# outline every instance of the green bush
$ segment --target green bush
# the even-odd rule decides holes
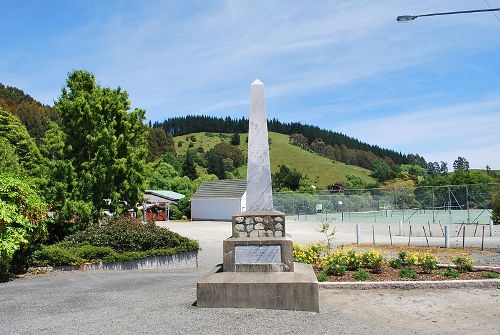
[[[408,267],[402,267],[399,272],[400,278],[409,279],[415,279],[417,278],[417,274],[412,268]]]
[[[382,269],[382,267],[385,261],[384,257],[376,250],[371,250],[363,253],[362,258],[361,256],[363,266],[370,269],[375,273],[380,273]]]
[[[140,220],[129,218],[119,218],[110,221],[100,226],[93,226],[65,238],[62,242],[44,247],[33,253],[32,266],[48,266],[75,265],[89,263],[125,261],[154,256],[161,256],[198,250],[199,246],[198,242],[179,235],[164,228],[157,227],[152,223],[143,224]]]
[[[396,269],[400,269],[404,266],[403,265],[400,259],[399,258],[397,259],[391,259],[389,262],[389,266],[391,266],[391,267]]]
[[[452,260],[455,265],[457,266],[457,270],[460,272],[465,272],[472,271],[473,269],[473,259],[465,255],[462,256],[454,257]]]
[[[317,274],[317,280],[320,282],[325,282],[330,280],[329,276],[322,272]]]
[[[366,281],[370,279],[370,277],[369,273],[364,270],[360,269],[362,270],[356,271],[357,272],[353,273],[352,278],[357,281]]]
[[[433,270],[437,268],[437,260],[435,256],[429,253],[426,253],[420,257],[419,260],[420,266],[422,267],[423,271],[427,273],[431,273],[432,271]]]
[[[488,279],[500,279],[500,274],[496,272],[486,272],[484,273],[483,274],[483,278]]]
[[[46,227],[45,223],[46,209],[46,205],[42,199],[28,182],[16,176],[9,174],[0,174],[0,280],[5,279],[8,275],[9,270],[12,261],[16,253],[24,251],[32,245],[40,242],[46,235]]]
[[[346,272],[347,268],[347,263],[345,259],[343,258],[337,257],[333,257],[335,258],[330,259],[327,263],[323,265],[323,269],[327,275],[334,275],[338,276],[342,275]]]
[[[460,274],[458,271],[450,267],[447,268],[441,272],[441,276],[442,275],[449,278],[459,278]]]
[[[111,220],[111,221],[100,226],[92,226],[83,231],[67,237],[63,240],[62,244],[68,246],[74,246],[88,244],[94,246],[98,246],[111,247],[113,250],[121,252],[132,251],[143,251],[152,249],[175,248],[179,247],[184,250],[189,251],[198,249],[198,243],[169,230],[165,228],[158,227],[153,223],[148,223],[144,224],[140,220],[132,218],[120,218]]]
[[[56,266],[73,265],[97,263],[101,262],[105,263],[129,261],[148,257],[159,256],[164,256],[193,250],[185,250],[176,248],[153,249],[145,251],[140,251],[118,252],[109,247],[85,245],[77,246],[63,246],[61,243],[43,247],[33,254],[32,266],[38,267],[43,266]]]

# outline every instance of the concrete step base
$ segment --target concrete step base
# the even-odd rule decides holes
[[[197,307],[206,308],[247,308],[308,311],[313,312],[319,312],[319,303],[318,282],[311,265],[294,263],[294,272],[221,272],[221,266],[217,266],[212,273],[197,283]]]

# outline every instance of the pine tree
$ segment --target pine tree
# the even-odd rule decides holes
[[[231,139],[231,145],[237,146],[235,145],[240,145],[241,140],[240,139],[240,135],[237,131],[236,133],[234,133]]]
[[[193,180],[199,177],[195,166],[193,154],[191,150],[187,150],[185,158],[182,167],[182,171],[183,175],[188,177],[189,179]]]

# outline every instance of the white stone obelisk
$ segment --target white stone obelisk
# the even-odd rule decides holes
[[[247,190],[246,203],[246,211],[254,211],[258,212],[265,211],[273,211],[272,188],[267,125],[267,119],[265,103],[264,84],[258,79],[251,84],[250,101],[249,131],[248,140]]]

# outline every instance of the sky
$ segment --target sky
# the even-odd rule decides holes
[[[450,164],[459,156],[467,157],[472,168],[490,167],[500,170],[500,12],[420,18],[409,23],[398,23],[395,19],[399,15],[500,7],[500,0],[465,0],[291,1],[254,0],[222,1],[109,1],[20,1],[0,0],[0,82],[21,89],[43,103],[50,104],[57,100],[69,72],[78,69],[85,69],[93,73],[102,86],[121,87],[129,92],[132,106],[145,109],[148,120],[161,121],[169,117],[199,114],[236,117],[247,116],[250,83],[257,77],[265,83],[268,117],[285,122],[301,122],[344,133],[364,141],[406,153],[419,153],[429,161],[446,161]]]

